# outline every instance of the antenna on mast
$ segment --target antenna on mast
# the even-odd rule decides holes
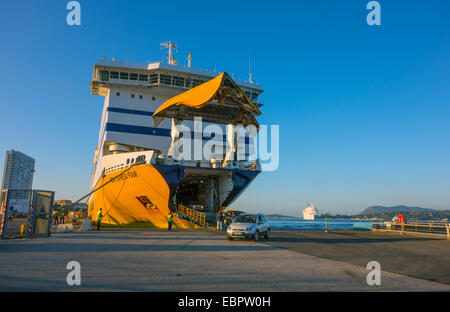
[[[249,58],[249,82],[252,83],[253,83],[251,69],[251,64],[250,55]]]
[[[192,55],[191,50],[187,58],[188,62],[188,68],[192,67],[191,66]]]
[[[167,54],[168,64],[175,65],[177,64],[177,61],[173,55],[173,50],[176,50],[177,48],[176,43],[171,41],[165,41],[167,42],[162,42],[160,45],[169,49],[168,56]]]

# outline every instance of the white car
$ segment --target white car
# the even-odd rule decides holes
[[[228,240],[232,240],[235,238],[250,238],[258,241],[261,237],[265,237],[267,240],[270,236],[270,228],[268,223],[266,219],[263,214],[259,213],[257,214],[242,214],[236,217],[228,228],[227,231],[226,236]]]

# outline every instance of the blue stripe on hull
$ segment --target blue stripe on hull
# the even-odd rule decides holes
[[[171,135],[171,131],[170,129],[166,129],[151,127],[138,126],[121,124],[111,123],[107,122],[105,127],[106,131],[112,131],[117,132],[128,133],[148,135],[152,135],[170,137]]]
[[[125,133],[129,133],[145,135],[153,135],[160,136],[171,137],[171,130],[167,129],[151,127],[138,126],[122,124],[113,123],[107,122],[105,127],[106,131],[111,131]],[[212,139],[216,136],[213,133],[210,137],[202,135],[202,140],[207,141]],[[250,138],[245,136],[245,144],[249,144]],[[226,145],[226,137],[222,137],[222,142]],[[216,138],[219,140],[221,138]]]
[[[166,129],[151,127],[137,126],[121,124],[111,123],[107,122],[105,130],[108,131],[112,131],[126,133],[131,133],[144,135],[171,136],[171,129]],[[147,116],[153,116],[154,112],[145,111],[129,109],[120,108],[112,107],[107,107],[107,111],[119,113],[140,115]],[[203,136],[201,140],[209,140],[215,137],[214,133],[209,137]],[[245,138],[245,144],[249,144],[250,141],[248,135]],[[222,141],[225,145],[226,141],[226,137],[221,137]]]
[[[107,111],[112,112],[123,113],[128,114],[132,114],[148,116],[153,116],[154,112],[144,111],[139,110],[127,109],[113,107],[109,107],[108,106]]]

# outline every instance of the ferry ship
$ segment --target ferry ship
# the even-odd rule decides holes
[[[160,44],[168,49],[167,62],[143,63],[133,63],[102,58],[95,64],[92,80],[90,84],[91,94],[105,96],[98,142],[94,157],[94,169],[91,179],[88,213],[96,220],[98,211],[102,208],[103,218],[102,222],[112,224],[149,223],[156,227],[166,227],[168,210],[177,211],[179,205],[189,206],[193,205],[203,207],[204,211],[213,213],[233,203],[261,171],[259,160],[252,156],[251,145],[253,138],[236,130],[237,125],[258,125],[255,117],[261,114],[259,99],[263,89],[251,79],[247,81],[235,79],[228,74],[191,67],[192,55],[189,54],[187,66],[179,64],[173,55],[175,44],[171,41]],[[188,160],[180,156],[178,148],[181,136],[179,129],[180,124],[194,129],[190,145],[203,147],[208,144],[221,153]],[[223,129],[224,136],[207,135],[202,131],[209,125],[216,125]],[[191,227],[188,221],[174,218],[174,227]],[[195,117],[202,117],[202,122],[195,121]],[[238,149],[244,157],[237,158]]]

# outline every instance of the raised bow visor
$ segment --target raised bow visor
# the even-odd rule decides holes
[[[233,80],[225,71],[215,78],[189,90],[176,96],[171,98],[162,104],[153,115],[153,122],[155,126],[159,126],[165,118],[173,118],[183,120],[192,120],[196,117],[201,117],[203,121],[225,124],[241,125],[245,126],[252,125],[259,127],[255,117],[261,114],[258,106],[251,101],[245,93]]]

